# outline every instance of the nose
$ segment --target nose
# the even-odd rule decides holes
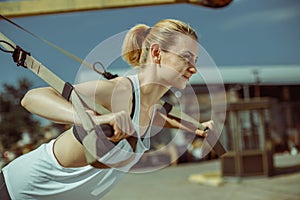
[[[194,65],[190,65],[187,69],[191,74],[195,74],[197,71],[196,66]]]

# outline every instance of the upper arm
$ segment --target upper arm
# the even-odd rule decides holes
[[[130,83],[128,79],[123,77],[119,77],[111,80],[100,80],[87,82],[75,85],[75,89],[82,94],[90,98],[94,102],[103,106],[109,110],[115,112],[123,110],[128,112],[132,105],[130,101],[132,97],[131,92],[131,87]]]
[[[109,110],[114,112],[123,111],[130,112],[132,105],[130,100],[132,97],[131,92],[131,86],[129,81],[125,78],[117,78],[110,81],[93,81],[79,84],[74,86],[76,90],[89,98],[96,103],[103,106]],[[59,123],[64,123],[68,124],[74,122],[74,109],[71,103],[63,98],[60,94],[50,87],[45,87],[41,88],[38,88],[28,91],[21,101],[22,106],[32,113],[53,121]]]
[[[78,84],[74,86],[76,91],[80,93],[89,98],[96,103],[101,105],[108,109],[110,109],[110,103],[109,105],[111,95],[111,91],[113,90],[115,84],[113,82],[109,81],[98,80],[96,81],[91,81]]]

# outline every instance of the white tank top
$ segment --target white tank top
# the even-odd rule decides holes
[[[135,158],[123,167],[118,169],[108,168],[110,169],[97,169],[89,166],[74,168],[66,168],[61,166],[57,161],[53,153],[53,145],[55,140],[52,140],[48,143],[42,145],[29,153],[17,158],[4,168],[2,169],[6,182],[8,190],[12,200],[66,200],[70,199],[77,200],[98,200],[106,194],[118,181],[123,174],[129,171],[132,166],[137,163],[145,151],[150,148],[150,136],[152,120],[143,140],[140,137],[139,130],[140,98],[140,92],[138,76],[134,75],[129,77],[133,84],[135,92],[135,110],[132,121],[138,134],[138,138],[136,147]],[[102,157],[100,161],[107,163],[111,162],[114,163],[116,159],[120,159],[128,156],[128,152],[132,152],[132,149],[127,140],[121,140],[112,150]]]

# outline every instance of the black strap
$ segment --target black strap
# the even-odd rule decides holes
[[[11,200],[11,199],[8,192],[4,177],[3,173],[1,170],[0,177],[0,199],[3,200]]]
[[[79,135],[78,131],[79,129],[83,130],[83,127],[75,125],[73,127],[73,134],[77,141],[82,144],[82,140]]]
[[[128,80],[130,81],[132,89],[132,106],[131,113],[130,116],[132,120],[135,112],[136,103],[135,94],[135,90],[134,85],[131,79],[127,77]]]
[[[66,81],[62,92],[62,95],[68,102],[70,97],[72,90],[73,92],[74,87],[72,86],[73,85],[67,82]]]
[[[167,102],[166,101],[163,105],[162,109],[164,109],[167,115],[168,114],[169,114],[172,109],[173,106],[169,103]]]

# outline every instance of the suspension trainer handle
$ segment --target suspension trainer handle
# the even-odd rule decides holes
[[[114,135],[114,131],[113,127],[107,124],[104,124],[100,125],[100,126],[104,133],[106,137],[112,137]]]

